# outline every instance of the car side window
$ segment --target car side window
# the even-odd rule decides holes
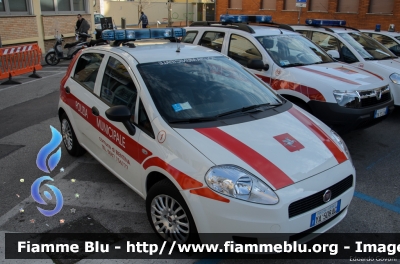
[[[305,37],[307,37],[308,31],[304,30],[296,30],[296,32],[297,32],[304,36]]]
[[[78,60],[73,77],[73,79],[79,83],[84,87],[90,91],[93,92],[97,75],[103,58],[105,54],[91,53],[82,54]]]
[[[230,38],[230,40],[228,52],[228,56],[230,57],[245,67],[247,67],[248,62],[253,59],[262,60],[262,55],[252,42],[247,39],[243,37],[238,35],[232,34]]]
[[[215,50],[221,52],[225,34],[224,32],[205,32],[202,37],[200,41],[199,45]]]
[[[131,122],[133,121],[135,110],[137,94],[137,90],[135,85],[128,71],[124,65],[118,60],[113,57],[110,57],[107,64],[104,74],[102,82],[100,98],[104,101],[111,106],[119,105],[123,105],[127,106],[130,110],[132,115]]]
[[[198,32],[196,31],[191,31],[187,32],[185,37],[182,40],[183,43],[193,43],[193,42],[196,37]]]
[[[359,61],[357,58],[350,49],[341,42],[339,43],[340,51],[339,50],[340,57],[340,61],[342,61],[348,63],[354,63]]]
[[[326,51],[333,50],[335,50],[339,52],[338,47],[338,41],[336,37],[320,32],[313,32],[312,35],[312,41],[321,47]]]
[[[152,128],[151,123],[149,119],[143,104],[141,100],[139,102],[138,122],[138,127],[143,131],[150,136],[150,137],[155,138],[154,132]]]

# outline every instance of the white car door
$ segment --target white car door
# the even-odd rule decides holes
[[[83,53],[78,59],[71,77],[66,82],[65,86],[66,92],[72,95],[72,100],[68,101],[68,103],[72,110],[70,118],[75,132],[81,145],[85,146],[91,152],[97,152],[96,145],[92,143],[92,135],[95,131],[95,117],[91,111],[91,107],[95,105],[96,100],[95,89],[95,84],[102,78],[98,73],[101,67],[105,54],[98,52],[90,52],[86,53]]]
[[[91,137],[98,147],[99,151],[97,155],[101,156],[106,166],[126,183],[139,193],[143,193],[140,187],[141,184],[142,162],[153,154],[145,147],[138,144],[141,131],[135,124],[137,120],[139,86],[137,81],[127,62],[121,57],[115,54],[105,57],[104,73],[98,84],[98,96],[94,105],[96,114],[96,126],[97,134]],[[131,123],[135,126],[136,130],[135,135],[130,135],[123,123],[109,120],[105,113],[111,106],[124,105],[130,109],[131,113]]]

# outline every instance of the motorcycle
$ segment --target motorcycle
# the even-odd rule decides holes
[[[61,59],[68,60],[72,59],[76,54],[78,51],[88,46],[89,45],[86,41],[85,43],[86,38],[90,38],[91,36],[85,33],[76,33],[76,37],[78,40],[77,42],[65,44],[64,49],[68,49],[67,54],[64,54],[63,47],[62,49],[63,35],[61,34],[57,34],[56,37],[56,41],[54,47],[49,50],[46,55],[45,58],[46,63],[53,66],[58,64],[59,63]]]

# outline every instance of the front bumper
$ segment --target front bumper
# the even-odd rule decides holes
[[[360,108],[348,108],[339,106],[337,103],[331,103],[316,101],[312,100],[308,102],[309,105],[312,110],[313,115],[329,126],[337,132],[342,133],[350,131],[355,129],[364,128],[374,125],[380,122],[386,118],[394,109],[394,102],[392,97],[390,100],[381,104],[370,107]],[[380,109],[388,107],[388,113],[384,116],[378,118],[374,118],[375,109],[376,110]]]
[[[355,187],[355,171],[353,166],[349,160],[345,162],[319,174],[276,191],[280,201],[275,205],[263,205],[243,201],[226,196],[231,201],[227,203],[222,202],[192,194],[188,191],[182,191],[182,194],[187,202],[194,219],[198,231],[203,243],[216,243],[216,240],[221,241],[235,241],[234,236],[257,238],[259,242],[272,237],[285,237],[301,233],[308,230],[312,232],[320,233],[328,230],[342,220],[347,213],[347,210],[353,196]],[[289,218],[288,208],[290,204],[294,202],[319,192],[335,184],[349,176],[353,174],[353,185],[343,193],[329,202],[296,216]],[[313,228],[310,227],[311,215],[316,212],[340,200],[341,200],[341,210],[340,214],[330,221],[328,220]],[[219,234],[213,236],[209,234]]]

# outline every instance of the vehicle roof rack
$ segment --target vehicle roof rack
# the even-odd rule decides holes
[[[197,21],[199,22],[194,22],[189,26],[192,27],[202,27],[206,26],[215,27],[220,27],[236,29],[251,33],[255,33],[255,31],[248,25],[244,23],[233,23],[217,21]]]
[[[273,22],[259,22],[256,24],[253,25],[269,26],[277,27],[283,29],[295,32],[295,30],[289,25],[285,24],[281,24]],[[250,20],[249,22],[251,22]]]

